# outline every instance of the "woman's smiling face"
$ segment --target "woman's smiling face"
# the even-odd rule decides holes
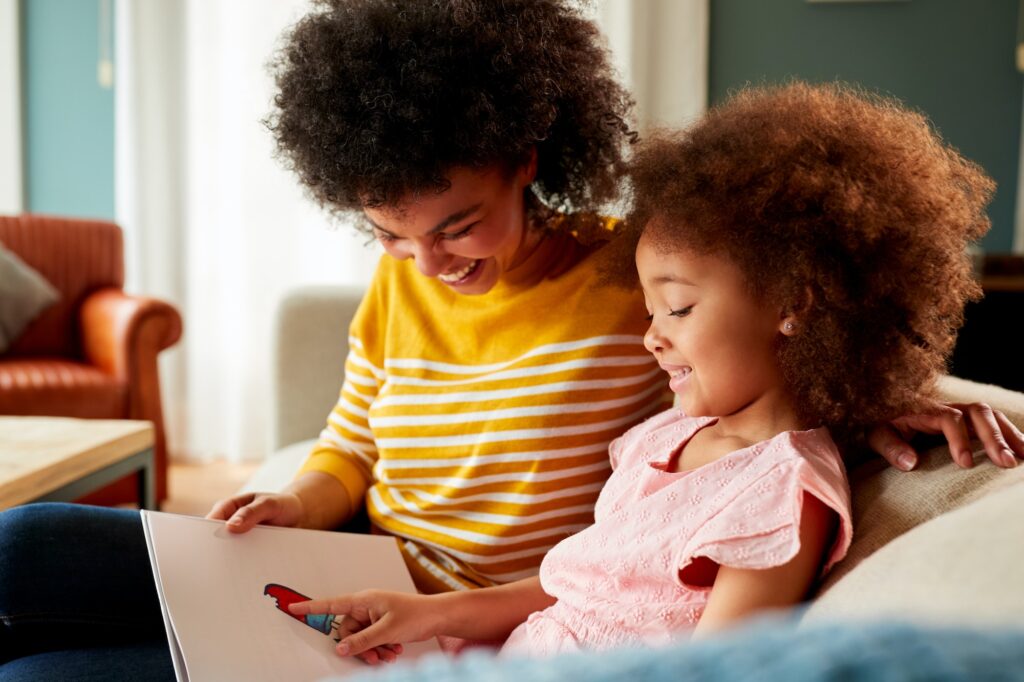
[[[481,169],[456,168],[449,175],[450,187],[442,193],[417,195],[394,206],[363,208],[372,225],[374,234],[389,255],[400,260],[413,258],[422,275],[436,278],[460,294],[477,295],[489,292],[503,275],[520,263],[530,253],[531,235],[527,231],[524,192],[535,176],[535,163],[531,162],[510,172],[498,166]]]

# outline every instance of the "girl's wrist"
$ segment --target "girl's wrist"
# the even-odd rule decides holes
[[[482,614],[473,612],[473,606],[476,589],[467,591],[456,591],[432,595],[428,598],[434,602],[428,605],[428,610],[434,622],[434,630],[437,634],[442,635],[461,637],[473,637],[467,630],[471,624],[481,619]]]

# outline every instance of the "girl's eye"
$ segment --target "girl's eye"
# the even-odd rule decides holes
[[[375,234],[377,240],[383,243],[392,242],[398,239],[392,234],[380,231],[377,231]]]
[[[479,220],[470,224],[464,228],[454,233],[443,233],[443,238],[450,241],[457,240],[468,236],[479,223]]]
[[[670,311],[669,315],[673,317],[684,317],[690,314],[691,310],[692,311],[693,305]]]

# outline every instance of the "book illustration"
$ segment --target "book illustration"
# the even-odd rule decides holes
[[[338,631],[341,619],[331,614],[317,614],[297,615],[288,610],[291,604],[310,600],[310,598],[281,584],[272,583],[265,585],[263,594],[274,599],[276,608],[289,616],[322,633],[329,636],[336,641],[340,641],[341,636]]]

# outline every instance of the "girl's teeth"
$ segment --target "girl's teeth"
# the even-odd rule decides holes
[[[442,282],[451,283],[457,282],[467,276],[477,265],[478,261],[473,261],[464,268],[456,272],[452,273],[438,275],[438,277]]]

